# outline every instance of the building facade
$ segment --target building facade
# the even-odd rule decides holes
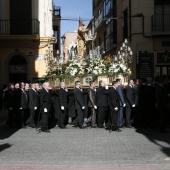
[[[116,55],[125,39],[128,39],[128,44],[131,48],[133,52],[133,62],[131,66],[133,73],[133,77],[143,78],[159,76],[165,74],[170,76],[170,0],[145,0],[141,1],[131,0],[93,0],[93,22],[88,26],[90,30],[94,30],[92,34],[97,33],[97,38],[93,41],[88,46],[94,49],[99,46],[100,52],[102,56],[109,55]]]
[[[76,54],[75,53],[75,49],[77,45],[77,32],[66,32],[65,34],[64,32],[63,38],[64,38],[62,43],[63,53],[63,58],[64,62],[67,62],[70,58],[74,58]]]
[[[60,39],[60,21],[56,18],[60,18],[60,8],[54,7],[52,0],[5,0],[1,0],[0,3],[0,76],[0,83],[16,82],[25,81],[23,82],[37,80],[46,74],[46,64],[44,58],[45,58],[46,50],[48,50],[49,44],[54,45],[54,52],[61,49],[59,47]]]

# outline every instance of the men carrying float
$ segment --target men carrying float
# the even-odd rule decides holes
[[[118,112],[120,109],[120,98],[118,92],[117,93],[117,88],[119,85],[118,81],[113,81],[112,83],[112,87],[109,91],[109,101],[110,115],[110,119],[111,123],[110,121],[111,126],[110,126],[112,131],[116,131],[120,132],[121,130],[119,129],[117,124],[118,120]]]
[[[43,85],[43,87],[41,91],[40,92],[40,101],[41,107],[40,112],[42,117],[41,120],[41,131],[46,132],[50,132],[48,122],[49,116],[51,113],[53,109],[51,108],[53,108],[52,103],[52,99],[51,95],[49,91],[51,88],[49,82],[45,82]]]
[[[16,112],[15,109],[16,111],[15,106],[16,108],[15,104],[16,100],[15,98],[15,94],[14,83],[10,83],[9,86],[9,88],[5,94],[5,98],[7,102],[8,115],[9,117],[6,124],[10,126],[8,127],[14,127],[15,117]]]
[[[67,123],[65,122],[68,122],[67,117],[67,113],[68,103],[67,99],[68,95],[68,91],[67,91],[65,82],[60,82],[60,88],[58,92],[59,101],[60,109],[59,116],[59,120],[58,118],[59,122],[58,123],[60,128],[63,129],[64,129]]]
[[[90,86],[88,90],[88,106],[90,109],[91,114],[89,118],[88,119],[90,122],[91,120],[91,127],[94,128],[96,127],[96,118],[97,110],[96,95],[95,83],[96,82],[92,81],[90,82]]]
[[[29,102],[28,106],[30,110],[30,115],[26,123],[29,127],[35,128],[37,122],[34,122],[37,120],[35,120],[39,112],[39,108],[40,104],[39,101],[40,103],[39,95],[36,89],[36,83],[32,83],[31,85],[31,89],[29,91]]]
[[[83,93],[81,88],[81,84],[80,81],[76,81],[75,84],[74,94],[75,100],[75,108],[77,112],[77,116],[75,120],[74,119],[74,124],[78,123],[80,129],[83,129],[84,128],[83,123],[83,111],[85,108],[83,101]]]
[[[128,85],[125,89],[126,105],[126,128],[132,128],[130,120],[131,120],[132,108],[136,107],[135,106],[135,99],[133,87],[134,86],[134,82],[131,78],[131,80],[129,80]]]
[[[119,95],[120,99],[120,108],[118,112],[118,127],[122,128],[123,127],[124,127],[123,117],[124,109],[126,105],[124,97],[124,91],[123,93],[122,83],[121,79],[116,79],[117,84],[118,82],[118,87],[116,89]]]
[[[16,92],[16,102],[17,112],[16,116],[17,118],[17,122],[16,122],[19,128],[25,127],[24,117],[26,113],[26,110],[28,106],[28,97],[25,91],[25,84],[24,82],[20,82],[19,84],[19,88]]]
[[[105,127],[103,125],[105,120],[106,114],[108,107],[108,86],[106,86],[104,81],[102,80],[100,80],[99,83],[99,87],[97,88],[96,97],[97,101],[98,113],[98,119],[97,123],[98,122],[97,126],[100,128],[101,128]]]

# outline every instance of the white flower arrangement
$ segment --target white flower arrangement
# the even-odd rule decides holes
[[[81,64],[78,60],[70,60],[68,61],[69,63],[64,72],[65,72],[65,74],[70,76],[83,75],[85,72],[85,70]]]
[[[88,74],[99,75],[106,73],[106,67],[104,63],[103,64],[103,60],[98,57],[93,57],[90,61],[89,65],[86,69]]]
[[[122,61],[118,60],[119,61],[114,61],[110,66],[108,70],[108,73],[111,74],[126,73],[127,71],[127,67]]]

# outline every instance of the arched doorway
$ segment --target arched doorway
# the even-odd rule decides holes
[[[9,63],[9,82],[14,82],[14,83],[23,81],[24,82],[28,81],[27,80],[27,62],[25,58],[23,56],[19,55],[16,55],[12,57]]]

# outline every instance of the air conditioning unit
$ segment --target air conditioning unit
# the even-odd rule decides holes
[[[27,54],[28,56],[32,56],[33,54],[33,52],[32,51],[28,51]]]

